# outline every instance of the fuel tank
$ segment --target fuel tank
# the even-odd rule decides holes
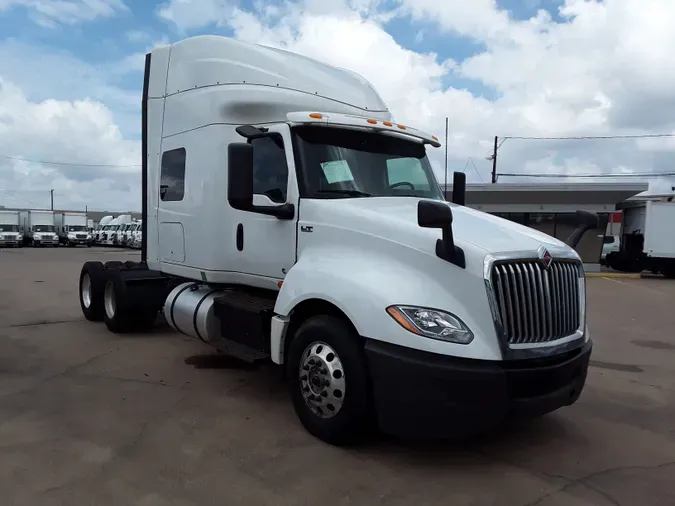
[[[221,289],[215,289],[209,286],[193,282],[187,282],[176,287],[168,294],[164,307],[165,319],[173,329],[185,335],[199,339],[208,344],[213,345],[220,340],[220,330],[218,321],[214,314],[214,298],[223,293]]]

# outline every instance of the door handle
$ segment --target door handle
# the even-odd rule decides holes
[[[236,237],[236,246],[238,250],[238,251],[242,251],[244,246],[244,235],[243,226],[240,222],[237,226]]]

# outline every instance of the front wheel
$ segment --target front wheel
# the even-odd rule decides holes
[[[334,316],[322,315],[313,317],[301,324],[291,341],[287,356],[287,371],[291,396],[296,414],[308,432],[327,443],[340,446],[358,442],[372,429],[371,393],[363,347],[361,339],[347,322]]]

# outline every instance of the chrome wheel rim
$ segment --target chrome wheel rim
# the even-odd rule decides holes
[[[114,319],[116,311],[116,306],[114,289],[114,285],[111,279],[106,284],[104,295],[104,305],[107,317],[110,319]]]
[[[85,308],[90,308],[92,299],[91,288],[91,279],[88,273],[85,273],[82,278],[80,290],[81,290],[81,296],[82,302]]]
[[[324,342],[314,342],[305,349],[300,359],[299,374],[301,393],[306,404],[315,415],[325,419],[334,417],[340,410],[344,404],[346,384],[343,364],[334,349]]]

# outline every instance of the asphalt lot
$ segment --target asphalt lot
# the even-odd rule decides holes
[[[675,505],[675,282],[659,278],[638,280],[589,278],[589,315],[595,347],[587,386],[577,404],[535,421],[510,427],[483,439],[461,445],[414,445],[383,439],[359,449],[335,449],[310,437],[296,420],[282,380],[274,369],[248,367],[211,351],[205,345],[162,328],[149,335],[116,336],[107,332],[104,325],[85,322],[80,311],[76,289],[80,266],[85,259],[137,259],[138,253],[119,250],[63,248],[0,250],[0,487],[3,505],[123,505],[127,506],[248,505],[489,505],[502,506]]]

